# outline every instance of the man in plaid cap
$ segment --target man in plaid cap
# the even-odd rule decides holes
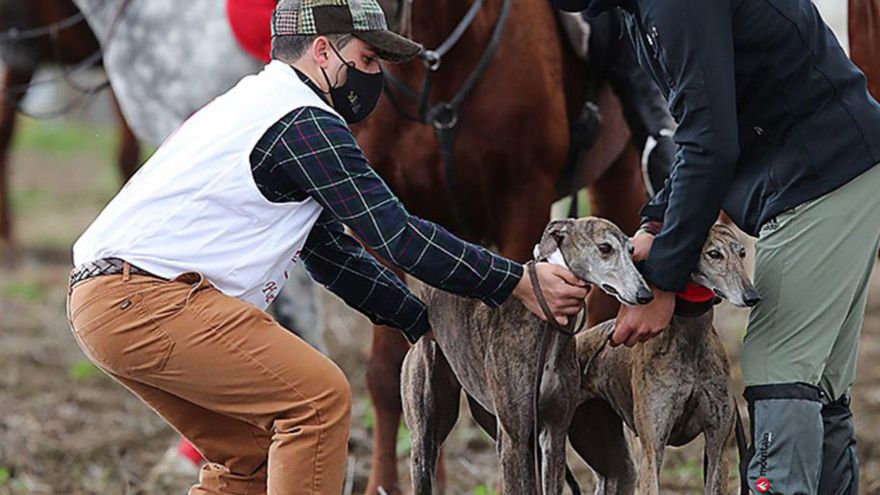
[[[376,0],[284,0],[278,5],[273,20],[272,62],[196,113],[157,151],[76,242],[68,308],[73,333],[82,349],[97,365],[136,394],[195,445],[208,461],[190,494],[339,494],[342,490],[351,407],[348,381],[334,363],[273,321],[264,310],[278,294],[292,264],[301,259],[314,278],[377,323],[397,327],[413,342],[429,330],[425,307],[392,272],[384,267],[345,231],[345,225],[382,258],[431,285],[497,306],[513,295],[537,314],[541,314],[523,266],[460,240],[438,226],[410,215],[368,164],[347,124],[366,118],[380,97],[383,82],[378,59],[405,62],[419,53],[420,45],[389,31]],[[537,273],[553,311],[561,319],[576,313],[588,289],[563,267],[541,263]]]

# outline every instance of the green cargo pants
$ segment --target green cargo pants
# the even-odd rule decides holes
[[[745,476],[751,493],[795,495],[857,495],[859,471],[852,417],[847,393],[854,380],[859,338],[866,304],[869,280],[880,245],[880,164],[831,193],[787,211],[763,226],[756,247],[755,284],[763,299],[752,311],[741,358],[752,429],[752,453]]]

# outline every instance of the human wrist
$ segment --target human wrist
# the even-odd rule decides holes
[[[515,285],[511,295],[517,299],[522,300],[526,297],[527,291],[531,291],[531,287],[530,276],[529,272],[524,265],[523,267],[522,274],[516,285]]]
[[[648,219],[643,221],[638,230],[636,234],[643,233],[649,234],[655,236],[659,234],[662,229],[662,222],[652,219]]]

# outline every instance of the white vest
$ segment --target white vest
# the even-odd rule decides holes
[[[118,257],[161,277],[172,278],[186,272],[201,272],[212,285],[224,293],[264,308],[276,297],[322,209],[312,198],[296,203],[272,203],[261,194],[253,179],[249,157],[259,140],[272,125],[297,108],[316,107],[338,115],[327,103],[302,82],[292,68],[281,62],[273,61],[259,74],[243,78],[236,86],[189,118],[159,149],[116,196],[74,245],[74,265],[109,257]]]

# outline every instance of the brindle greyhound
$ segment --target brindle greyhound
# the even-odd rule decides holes
[[[409,352],[404,361],[401,390],[405,420],[412,436],[411,466],[414,494],[427,495],[433,492],[436,463],[439,449],[457,419],[461,386],[479,406],[498,417],[497,428],[494,432],[490,422],[480,422],[496,439],[501,461],[503,486],[506,493],[521,494],[534,492],[536,486],[534,470],[530,461],[533,451],[530,441],[533,422],[534,381],[538,372],[535,356],[541,341],[544,323],[516,301],[510,301],[493,310],[477,302],[430,288],[423,288],[423,296],[428,308],[435,341],[424,337]],[[581,280],[603,288],[627,304],[646,303],[654,297],[631,260],[632,245],[626,235],[610,221],[592,218],[551,222],[545,229],[536,258],[564,264]],[[554,331],[547,350],[538,406],[543,494],[557,494],[561,491],[565,460],[565,435],[578,402],[578,392],[581,380],[574,339]]]
[[[586,401],[576,410],[569,434],[571,444],[597,475],[597,494],[634,494],[636,473],[623,432],[622,421],[638,435],[643,452],[639,481],[639,494],[659,494],[659,474],[666,445],[682,446],[703,432],[705,439],[705,494],[727,494],[728,465],[723,450],[735,428],[736,408],[730,384],[728,360],[713,324],[712,301],[702,308],[690,306],[687,317],[678,308],[669,327],[652,340],[632,348],[606,346],[615,323],[613,319],[582,333],[577,339],[577,352],[584,373],[580,399]],[[692,280],[739,307],[755,306],[760,298],[747,273],[744,262],[745,249],[729,227],[717,223],[711,230]]]

